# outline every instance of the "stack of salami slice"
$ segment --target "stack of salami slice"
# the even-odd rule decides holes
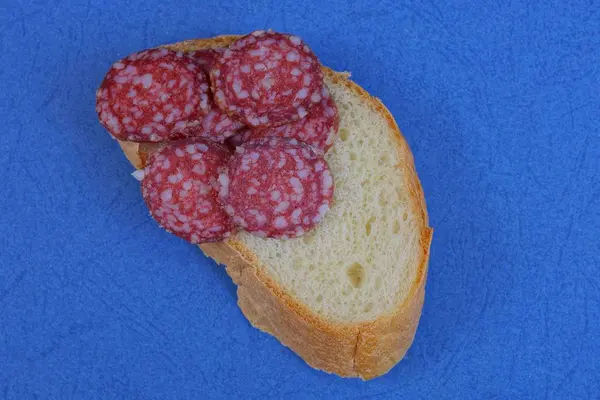
[[[152,216],[168,231],[193,243],[200,243],[223,240],[240,228],[262,237],[286,239],[300,236],[314,228],[323,218],[333,201],[333,180],[328,166],[323,157],[333,144],[340,123],[337,108],[324,83],[320,62],[299,37],[273,32],[257,31],[241,38],[227,48],[198,50],[190,53],[177,52],[163,48],[147,50],[133,54],[113,64],[97,92],[97,111],[100,121],[113,137],[124,141],[167,142],[149,157],[147,168],[133,173],[141,182],[143,196]]]

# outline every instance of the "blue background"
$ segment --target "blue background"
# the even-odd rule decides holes
[[[581,1],[416,1],[404,6],[393,1],[332,2],[254,1],[132,1],[117,5],[101,0],[4,1],[0,6],[0,398],[197,398],[204,397],[291,398],[484,398],[587,399],[600,397],[600,5]],[[405,360],[384,377],[368,382],[341,379],[312,369],[273,338],[252,328],[236,306],[235,288],[221,267],[206,259],[198,249],[162,231],[149,218],[128,161],[96,120],[94,93],[110,63],[132,52],[169,42],[269,27],[302,35],[327,66],[352,72],[354,80],[385,102],[395,116],[413,150],[435,230],[423,316],[414,343]]]

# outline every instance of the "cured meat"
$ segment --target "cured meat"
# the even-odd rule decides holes
[[[159,142],[181,137],[188,126],[210,111],[209,85],[207,75],[195,61],[182,53],[161,48],[148,50],[133,54],[113,64],[106,75],[96,95],[96,110],[103,126],[117,139],[135,141]]]
[[[231,235],[234,229],[231,219],[220,205],[218,198],[218,176],[223,171],[231,153],[222,145],[207,140],[196,139],[170,143],[151,155],[147,166],[144,170],[136,171],[133,176],[141,180],[142,194],[153,218],[169,232],[195,244],[221,240]]]
[[[323,75],[317,58],[299,37],[272,32],[258,31],[243,37],[235,42],[220,55],[210,72],[211,83],[216,103],[222,110],[254,127],[265,126],[276,126],[304,118],[312,107],[321,101],[321,93],[323,85]]]
[[[212,98],[211,100],[210,111],[205,115],[196,123],[190,124],[184,133],[185,137],[201,137],[209,139],[216,142],[222,143],[228,138],[236,134],[239,130],[243,128],[244,124],[231,118],[212,103]]]
[[[323,218],[332,203],[334,190],[333,179],[326,161],[314,152],[311,147],[294,139],[273,137],[250,141],[237,148],[235,154],[229,162],[227,171],[219,175],[220,190],[219,194],[226,212],[231,215],[235,224],[258,236],[284,239],[298,237],[313,229]]]
[[[310,145],[318,152],[323,154],[327,152],[333,144],[339,128],[339,117],[337,107],[326,86],[323,86],[321,93],[322,100],[312,108],[308,116],[300,120],[284,125],[253,130],[250,136],[253,139],[273,136],[294,138]]]
[[[232,118],[216,106],[211,93],[209,93],[209,97],[208,112],[200,120],[197,124],[192,124],[186,132],[184,136],[191,137],[204,137],[217,142],[222,143],[228,138],[244,127],[244,124],[237,120]],[[220,48],[214,49],[199,49],[186,54],[196,61],[207,74],[208,74],[216,59],[224,49]]]
[[[215,61],[220,55],[224,49],[220,48],[215,49],[201,49],[189,52],[190,53],[186,53],[197,62],[208,75]]]

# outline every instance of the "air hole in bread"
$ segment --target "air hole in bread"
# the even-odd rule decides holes
[[[396,220],[393,225],[393,234],[398,234],[400,231],[400,222]]]
[[[349,266],[346,272],[349,280],[352,287],[357,288],[361,287],[364,280],[364,270],[363,266],[359,263],[355,262]]]
[[[401,203],[405,203],[407,202],[406,198],[405,193],[399,190],[396,190],[396,192],[398,196],[398,198]]]
[[[373,303],[369,303],[364,307],[363,311],[366,313],[370,312],[373,306]]]
[[[384,153],[380,156],[379,161],[379,165],[385,165],[389,164],[389,157],[387,153]]]
[[[381,207],[385,207],[386,206],[388,202],[385,194],[383,193],[381,193],[378,200],[379,204]]]
[[[322,270],[316,277],[315,279],[319,282],[323,283],[324,281],[325,283],[325,274]]]
[[[343,141],[347,141],[349,136],[349,133],[347,129],[340,129],[339,134],[340,139]]]
[[[350,158],[350,160],[354,161],[358,158],[357,157],[356,153],[352,152],[351,152],[349,156]]]
[[[310,244],[313,242],[314,238],[314,231],[310,231],[312,232],[306,234],[303,236],[302,237],[302,241],[306,244]]]
[[[406,212],[405,211],[402,215],[402,220],[405,221],[406,221],[408,217],[408,213]]]
[[[369,236],[370,236],[372,229],[372,222],[376,220],[376,218],[374,217],[370,217],[365,226],[366,235]]]
[[[303,264],[303,260],[299,258],[295,258],[293,261],[292,265],[294,269],[298,270],[302,268]]]

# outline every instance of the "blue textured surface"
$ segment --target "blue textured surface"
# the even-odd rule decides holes
[[[600,397],[600,6],[591,1],[509,2],[415,2],[402,6],[393,1],[331,2],[247,1],[176,1],[112,2],[68,0],[5,1],[0,4],[0,128],[0,399],[53,398],[171,398],[232,397],[263,398],[372,397],[381,398],[519,398],[584,399]],[[149,218],[131,169],[118,147],[96,121],[94,92],[112,61],[143,48],[195,37],[244,32],[266,27],[293,32],[305,38],[325,64],[339,70],[350,70],[357,82],[384,101],[396,117],[413,150],[435,230],[425,306],[415,343],[404,360],[385,377],[369,382],[342,379],[313,370],[273,338],[250,327],[236,306],[235,288],[224,272],[194,247],[160,230]]]

